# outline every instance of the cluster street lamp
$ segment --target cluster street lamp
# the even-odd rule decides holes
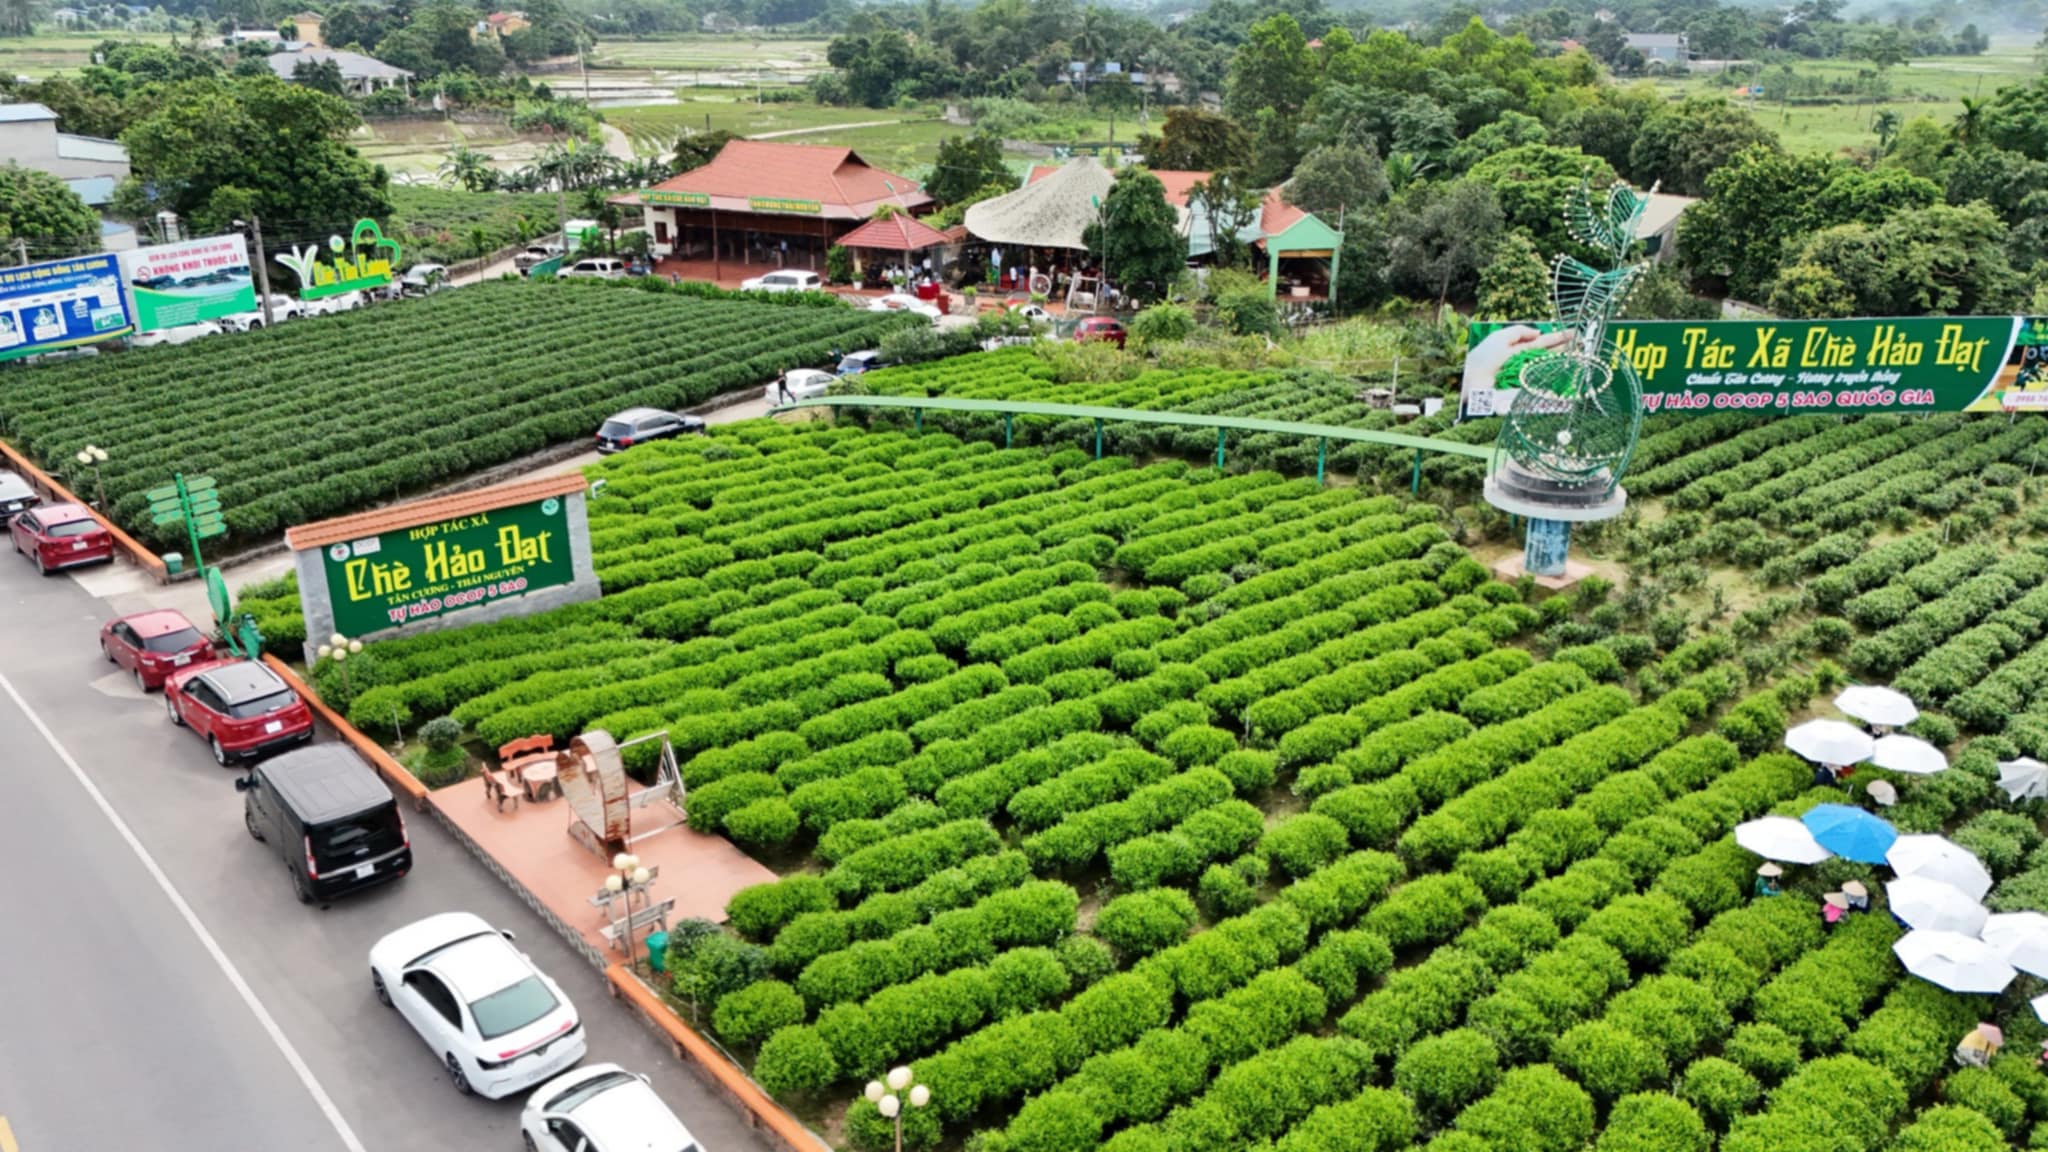
[[[331,658],[341,669],[344,680],[344,689],[352,698],[352,690],[346,660],[348,656],[359,653],[364,649],[360,640],[351,640],[336,632],[317,649],[317,657],[322,658]]]
[[[864,1097],[875,1104],[880,1114],[894,1123],[896,1152],[902,1152],[904,1099],[899,1095],[907,1088],[908,1107],[921,1109],[929,1104],[931,1095],[928,1087],[920,1083],[913,1084],[913,1073],[908,1066],[899,1066],[887,1072],[886,1081],[871,1081],[865,1086]]]
[[[87,444],[74,456],[80,465],[92,468],[97,496],[96,508],[103,512],[107,511],[100,466],[109,459],[108,453],[95,445]]]

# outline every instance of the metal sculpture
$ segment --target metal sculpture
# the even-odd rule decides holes
[[[592,730],[575,737],[567,748],[556,754],[558,787],[577,818],[569,827],[570,835],[606,861],[628,849],[631,809],[630,784],[619,749],[610,734],[602,730]]]
[[[1600,271],[1569,254],[1560,254],[1552,264],[1552,292],[1556,323],[1570,338],[1562,347],[1529,350],[1503,367],[1518,383],[1495,445],[1496,466],[1484,489],[1490,504],[1529,520],[1524,570],[1539,577],[1564,575],[1571,523],[1610,519],[1624,508],[1627,494],[1619,485],[1640,436],[1641,384],[1630,361],[1613,344],[1606,331],[1648,266],[1628,261],[1648,198],[1620,182],[1599,193],[1584,179],[1567,197],[1564,214],[1570,235],[1612,266]]]

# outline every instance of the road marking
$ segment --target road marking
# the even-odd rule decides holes
[[[4,674],[0,674],[0,687],[28,719],[134,853],[197,938],[297,1076],[349,1152],[368,1152],[291,1042],[218,943],[143,844],[86,773]],[[4,1119],[0,1119],[0,1152],[19,1152]]]

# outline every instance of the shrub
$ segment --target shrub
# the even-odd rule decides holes
[[[1088,987],[1116,970],[1116,961],[1107,944],[1090,936],[1070,935],[1060,940],[1055,947],[1055,955],[1070,977],[1075,987],[1082,988]]]
[[[1217,921],[1249,911],[1258,901],[1251,885],[1240,872],[1222,864],[1212,864],[1205,869],[1198,882],[1197,893],[1200,902],[1211,921]]]
[[[713,1015],[714,1026],[719,1034],[732,1043],[752,1046],[785,1027],[801,1024],[807,1012],[800,996],[788,985],[780,981],[764,980],[729,994],[719,1001]]]
[[[1129,1044],[1148,1029],[1164,1026],[1173,1009],[1173,995],[1170,983],[1146,974],[1128,972],[1102,980],[1076,996],[1061,1009],[1061,1013],[1072,1025],[1077,1036],[1090,1051],[1100,1051]]]
[[[715,1006],[726,996],[766,978],[770,972],[766,950],[725,933],[720,932],[699,937],[679,954],[672,940],[667,959],[677,995],[697,1005]]]
[[[1609,1100],[1660,1082],[1668,1074],[1664,1058],[1653,1043],[1602,1021],[1592,1021],[1575,1026],[1563,1034],[1553,1049],[1552,1056],[1560,1067],[1571,1074],[1598,1097]]]
[[[1095,922],[1094,932],[1128,956],[1143,957],[1184,939],[1197,918],[1195,903],[1185,892],[1171,888],[1157,888],[1118,896],[1103,907]]]
[[[810,874],[796,874],[777,881],[750,886],[737,892],[728,902],[727,913],[730,924],[744,936],[757,941],[767,940],[796,917],[806,912],[822,912],[836,908],[836,902],[821,877]]]
[[[1947,1102],[1980,1113],[2009,1138],[2016,1138],[2027,1118],[2026,1104],[1990,1069],[1965,1067],[1951,1073],[1943,1082],[1942,1093]]]
[[[800,818],[788,802],[779,796],[755,801],[727,814],[724,820],[725,831],[742,847],[755,852],[773,851],[787,846],[799,830]]]
[[[1592,1139],[1595,1126],[1594,1104],[1584,1091],[1548,1065],[1539,1065],[1510,1070],[1492,1094],[1470,1106],[1457,1117],[1456,1129],[1484,1140],[1496,1152],[1576,1152]]]
[[[1491,1040],[1470,1028],[1460,1028],[1420,1040],[1400,1056],[1394,1067],[1394,1084],[1409,1095],[1426,1112],[1446,1117],[1491,1090],[1499,1079],[1499,1051]]]
[[[1130,337],[1142,345],[1177,342],[1187,339],[1195,330],[1195,321],[1192,313],[1183,306],[1161,302],[1145,309],[1131,321]]]
[[[1662,1093],[1642,1093],[1622,1097],[1612,1108],[1605,1128],[1594,1147],[1594,1152],[1705,1152],[1712,1147],[1712,1138],[1698,1114],[1683,1101]]]
[[[1307,876],[1343,855],[1349,849],[1349,839],[1345,827],[1327,815],[1304,813],[1286,819],[1266,830],[1260,841],[1260,851],[1279,864],[1284,871],[1295,877]]]
[[[772,1034],[762,1045],[754,1066],[754,1076],[767,1091],[778,1097],[803,1098],[820,1094],[838,1079],[839,1072],[829,1047],[814,1029],[792,1025]]]
[[[1775,1084],[1791,1073],[1800,1064],[1801,1052],[1799,1041],[1776,1026],[1766,1023],[1751,1023],[1738,1026],[1723,1048],[1723,1055],[1749,1072],[1765,1084]]]
[[[1911,1123],[1901,1130],[1889,1146],[1889,1152],[2003,1152],[2013,1146],[1993,1123],[1979,1112],[1960,1106],[1936,1106],[1920,1112]],[[2037,1138],[2033,1147],[2042,1146]]]
[[[1761,1087],[1754,1076],[1737,1064],[1719,1057],[1707,1057],[1696,1061],[1688,1068],[1679,1086],[1679,1094],[1721,1128],[1750,1109],[1761,1095]]]

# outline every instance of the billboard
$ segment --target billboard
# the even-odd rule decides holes
[[[1848,413],[2048,410],[2048,317],[1992,316],[1857,319],[1816,321],[1616,321],[1607,330],[1617,358],[1626,357],[1642,382],[1644,412],[1703,413],[1732,410]],[[1473,324],[1461,392],[1464,414],[1475,417],[1506,411],[1523,358],[1567,338],[1557,324]]]
[[[567,500],[559,495],[535,501],[325,545],[322,552],[335,632],[358,637],[575,581]]]
[[[322,261],[319,245],[306,245],[274,257],[275,261],[294,272],[299,279],[301,300],[314,301],[357,291],[389,285],[396,277],[402,256],[400,244],[382,235],[380,226],[373,220],[363,219],[356,222],[346,242],[339,234],[328,237],[327,245],[332,259]]]
[[[132,332],[116,257],[107,253],[0,270],[0,361],[87,344]]]
[[[132,315],[137,332],[188,325],[229,315],[254,311],[258,307],[246,240],[237,234],[141,248],[119,254],[119,265],[128,286]]]

